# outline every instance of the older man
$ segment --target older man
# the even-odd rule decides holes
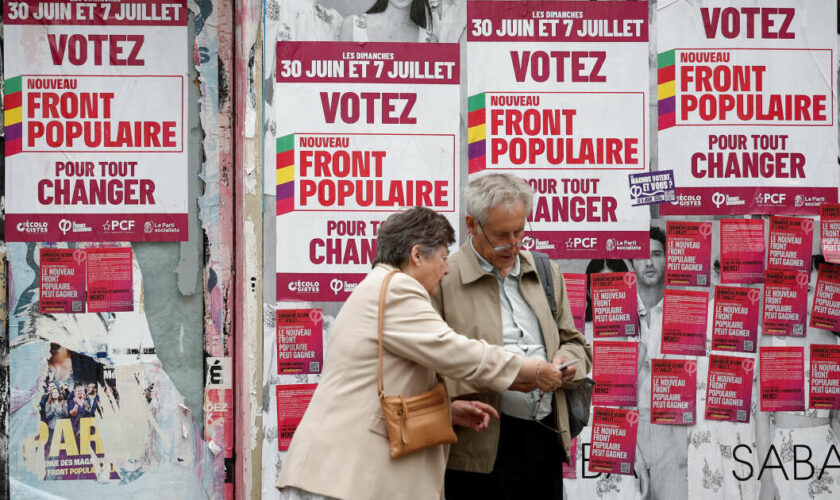
[[[565,369],[563,385],[553,392],[543,393],[534,387],[518,387],[532,392],[506,392],[502,394],[478,394],[476,388],[464,383],[449,382],[450,395],[454,398],[478,399],[500,409],[501,417],[480,434],[471,430],[459,429],[457,444],[453,445],[448,461],[445,491],[447,499],[472,498],[523,498],[562,499],[562,463],[569,455],[570,437],[564,388],[572,387],[590,371],[592,356],[584,337],[575,328],[562,274],[553,262],[552,269],[558,317],[553,318],[536,270],[533,255],[522,249],[527,217],[532,207],[532,192],[525,180],[509,174],[490,174],[470,182],[466,190],[468,241],[449,259],[450,273],[444,278],[435,305],[443,317],[456,331],[542,362],[558,364],[573,360],[579,361]]]

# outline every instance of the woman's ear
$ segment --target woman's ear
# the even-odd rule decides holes
[[[410,258],[411,262],[415,265],[419,265],[422,257],[422,253],[420,245],[414,245],[411,249],[410,254]]]

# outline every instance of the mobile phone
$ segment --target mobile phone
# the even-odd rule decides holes
[[[581,360],[577,359],[573,359],[571,360],[563,363],[559,365],[557,365],[557,370],[562,370],[570,366],[575,363],[579,362]]]

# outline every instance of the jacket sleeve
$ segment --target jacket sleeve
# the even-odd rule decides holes
[[[557,321],[560,339],[559,351],[567,355],[570,359],[575,358],[580,359],[584,362],[577,366],[575,381],[579,381],[585,378],[592,368],[592,349],[581,332],[577,331],[571,311],[565,283],[562,273],[556,263],[552,261],[551,268],[553,277],[555,297],[557,305]]]
[[[397,274],[392,281],[387,294],[385,323],[383,333],[385,349],[396,355],[437,371],[441,375],[500,393],[509,387],[521,369],[522,359],[498,346],[491,345],[482,340],[471,339],[457,333],[447,325],[433,307],[425,290],[416,280],[404,274]]]

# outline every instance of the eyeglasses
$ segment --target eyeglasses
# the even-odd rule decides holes
[[[560,431],[556,429],[552,426],[547,425],[541,421],[537,418],[542,401],[546,393],[542,391],[539,391],[539,396],[540,397],[536,398],[534,406],[531,409],[530,415],[532,420],[533,421],[543,427],[555,433],[560,434]]]
[[[520,231],[514,232],[513,235],[517,242],[503,245],[497,245],[492,241],[490,239],[481,223],[476,220],[481,232],[485,239],[491,246],[494,251],[498,252],[507,250],[512,248],[523,249],[529,249],[534,246],[535,240],[528,235],[529,232],[533,232],[531,229],[530,222],[527,222],[528,228],[527,233],[524,228]]]

